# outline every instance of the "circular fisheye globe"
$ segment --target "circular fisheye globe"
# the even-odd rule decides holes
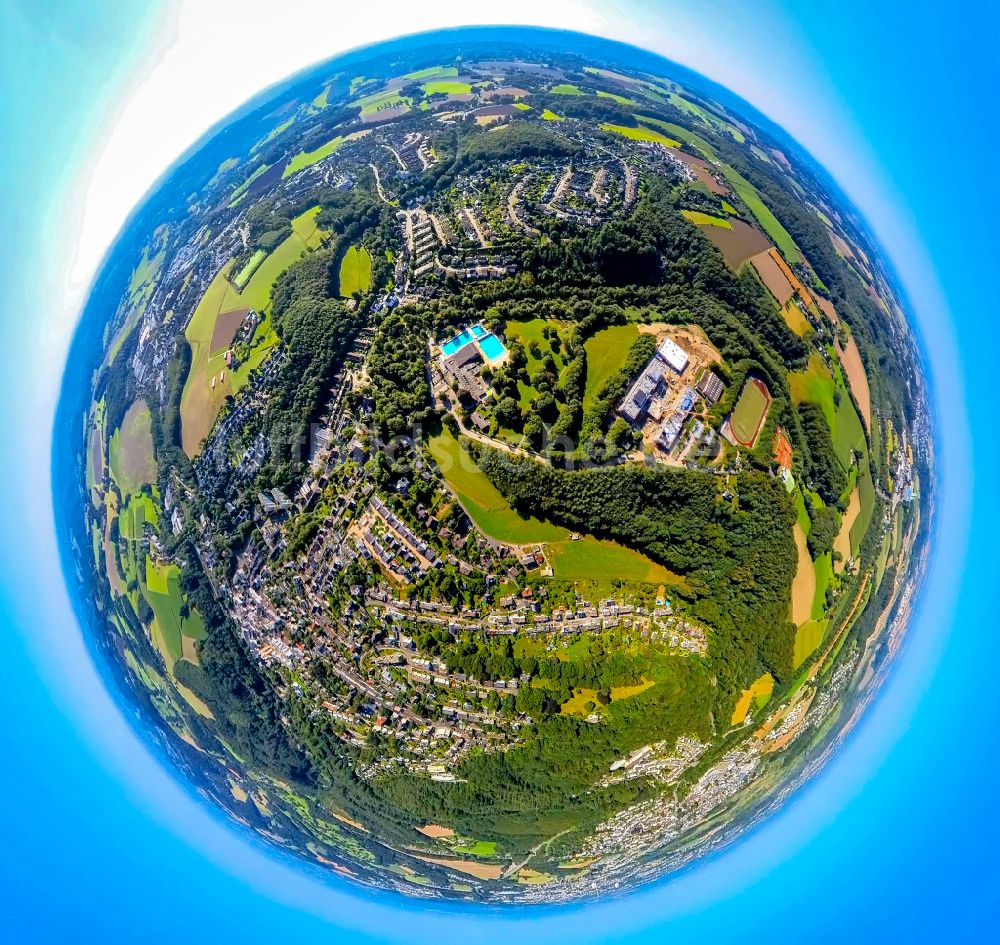
[[[208,802],[269,843],[333,875],[417,896],[520,903],[592,898],[662,877],[731,841],[788,797],[836,746],[885,674],[924,568],[932,455],[921,358],[891,270],[859,215],[826,174],[781,131],[733,95],[648,53],[573,34],[497,29],[422,36],[350,53],[263,94],[209,135],[155,187],[110,252],[83,316],[64,393],[79,450],[65,535],[74,549],[89,633],[138,729]]]

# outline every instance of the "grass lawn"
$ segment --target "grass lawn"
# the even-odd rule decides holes
[[[687,220],[697,225],[710,225],[728,229],[732,229],[732,225],[729,220],[699,211],[686,210],[682,210],[681,213]]]
[[[453,847],[454,852],[467,855],[486,857],[494,856],[496,852],[496,841],[490,841],[478,840],[459,846]]]
[[[630,324],[610,327],[597,332],[585,341],[587,368],[583,405],[585,410],[592,408],[600,392],[607,380],[623,366],[634,343],[639,335],[637,326]]]
[[[230,205],[232,205],[240,200],[254,180],[255,180],[269,169],[270,165],[264,164],[255,169],[233,192],[230,199]]]
[[[157,504],[145,493],[137,493],[129,497],[119,514],[119,535],[122,540],[136,541],[142,538],[144,524],[148,521],[156,528],[159,514]]]
[[[565,119],[556,113],[547,108],[543,110],[541,117],[543,120],[550,121],[562,121]]]
[[[151,258],[149,254],[149,246],[145,246],[139,263],[131,275],[128,290],[130,296],[136,296],[140,290],[149,285],[159,272],[165,257],[165,250],[161,250]]]
[[[739,398],[730,417],[730,427],[736,439],[742,444],[751,445],[756,438],[770,404],[770,398],[764,386],[751,377],[745,382]]]
[[[748,181],[727,165],[723,164],[721,169],[734,191],[739,195],[765,232],[774,242],[790,265],[802,262],[804,258],[791,236],[784,228],[764,202],[756,188]]]
[[[405,74],[405,78],[412,80],[426,80],[452,77],[458,75],[458,71],[457,67],[451,66],[433,66]]]
[[[808,514],[805,497],[799,488],[793,493],[793,502],[795,507],[797,523],[803,528],[803,532],[808,536],[811,526],[811,521]]]
[[[523,868],[517,872],[517,883],[524,885],[543,885],[552,881],[555,877],[548,873],[542,872],[527,868]]]
[[[675,139],[670,138],[655,130],[647,127],[632,127],[616,125],[603,122],[600,126],[601,130],[618,134],[631,140],[657,142],[670,147],[680,147],[680,142]]]
[[[183,636],[197,640],[205,639],[206,631],[200,615],[193,610],[188,617],[181,617],[181,609],[185,602],[180,586],[180,570],[176,565],[168,564],[157,565],[147,556],[145,562],[145,572],[139,576],[142,592],[154,614],[154,641],[159,640],[162,654],[169,668],[183,655]]]
[[[558,367],[561,371],[564,365],[564,346],[557,352],[553,350],[549,341],[543,336],[543,330],[547,327],[553,327],[560,331],[565,327],[566,323],[539,318],[526,321],[511,321],[506,324],[504,329],[508,338],[517,340],[524,346],[527,357],[527,369],[530,375],[541,368],[541,359],[531,353],[529,346],[534,342],[539,346],[542,356],[546,353],[551,351]]]
[[[658,584],[681,583],[682,579],[645,555],[617,543],[586,536],[577,541],[565,540],[548,543],[545,548],[547,559],[552,566],[554,579],[569,581],[594,581],[602,583],[617,581]]]
[[[508,322],[504,329],[509,340],[517,340],[524,347],[527,359],[526,367],[529,377],[533,379],[542,369],[542,360],[548,352],[552,354],[557,373],[561,375],[565,367],[565,342],[559,346],[559,351],[554,350],[550,342],[543,335],[543,330],[547,327],[553,327],[560,330],[564,327],[562,323],[543,319],[534,319],[529,321],[515,322]],[[527,408],[536,395],[534,387],[518,381],[520,407]],[[520,434],[504,432],[504,437],[515,443],[520,441]],[[536,357],[529,348],[533,343],[537,344],[540,356]]]
[[[835,430],[837,407],[834,400],[835,381],[818,353],[813,351],[810,356],[807,368],[803,371],[789,373],[788,379],[793,399],[796,404],[806,402],[817,404],[823,411],[831,430]]]
[[[553,94],[579,96],[586,94],[578,86],[571,84],[563,83],[554,86],[549,90]]]
[[[428,441],[431,454],[438,463],[445,479],[469,516],[483,533],[496,540],[515,544],[559,541],[568,538],[568,530],[534,518],[525,518],[515,511],[474,462],[469,454],[447,428]]]
[[[367,248],[352,246],[346,252],[341,264],[339,272],[339,288],[341,297],[348,298],[358,291],[365,293],[369,291],[372,281],[371,258]]]
[[[840,374],[839,381],[834,378],[818,353],[814,351],[810,355],[808,366],[805,371],[789,373],[788,378],[794,403],[810,402],[820,406],[830,427],[835,454],[845,470],[850,469],[852,449],[864,454],[866,447],[864,428]],[[840,387],[839,404],[834,395]]]
[[[745,719],[752,704],[755,710],[760,708],[770,699],[774,685],[774,679],[769,673],[765,673],[755,680],[748,689],[744,690],[734,708],[730,724],[736,725],[741,724]]]
[[[676,107],[700,119],[709,125],[729,133],[738,143],[744,143],[745,137],[739,129],[693,102],[671,91],[669,95],[669,102]]]
[[[862,539],[870,524],[876,500],[876,494],[868,459],[866,458],[861,461],[858,483],[860,502],[860,510],[851,528],[850,535],[850,542],[853,554],[857,555]]]
[[[352,103],[361,107],[361,117],[365,118],[382,110],[392,109],[402,106],[410,107],[408,100],[402,97],[396,89],[388,89],[363,96]]]
[[[320,161],[337,151],[345,142],[353,140],[364,135],[367,131],[362,131],[343,136],[337,136],[314,150],[307,152],[299,152],[292,157],[282,174],[283,178],[290,177],[295,173]]]
[[[812,609],[812,619],[816,620],[821,619],[825,611],[826,591],[833,577],[832,554],[828,552],[815,559],[814,564],[816,575],[816,591]]]
[[[437,94],[441,93],[446,94],[466,94],[471,92],[472,88],[469,83],[451,80],[437,80],[423,83],[421,87],[427,95]]]
[[[263,146],[276,138],[295,123],[295,116],[282,122],[274,128],[263,138],[258,141],[251,150],[251,153],[255,152]],[[223,168],[220,164],[219,173],[223,173]],[[237,164],[238,160],[232,158]],[[230,167],[235,166],[233,163]]]
[[[150,411],[144,400],[137,400],[131,405],[126,413],[121,426],[112,436],[109,449],[109,463],[111,474],[124,495],[136,492],[143,486],[156,481],[157,468],[153,453]]]
[[[798,627],[795,638],[793,662],[796,669],[821,645],[828,624],[828,620],[812,620]]]
[[[598,690],[585,688],[574,690],[573,696],[560,706],[560,714],[585,716],[590,713],[585,707],[588,702],[595,702],[595,707],[592,711],[601,712],[603,707],[596,703],[596,697]],[[643,681],[633,686],[614,687],[610,689],[611,702],[619,701],[640,694],[656,684],[654,680],[643,679]]]
[[[707,140],[695,133],[678,125],[636,113],[635,118],[648,126],[659,128],[667,132],[670,136],[690,145],[699,151],[710,161],[718,161],[714,148]]]
[[[863,426],[853,403],[846,390],[842,390],[839,404],[836,409],[835,424],[833,431],[833,442],[834,450],[841,464],[847,470],[851,464],[851,451],[855,450],[863,454],[866,449],[866,443]]]
[[[242,288],[246,283],[259,264],[266,258],[266,252],[261,249],[257,249],[251,256],[247,262],[233,280],[238,288]]]
[[[635,105],[635,102],[628,98],[620,95],[603,91],[598,91],[596,96],[603,98],[609,99],[623,105]]]
[[[881,547],[876,562],[874,581],[874,588],[876,592],[880,586],[886,570],[891,541],[890,533],[886,533],[883,539]]]

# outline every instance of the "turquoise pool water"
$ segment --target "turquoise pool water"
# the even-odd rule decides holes
[[[480,339],[479,344],[481,350],[486,360],[492,363],[500,359],[506,354],[506,350],[503,344],[495,334],[489,333]]]
[[[442,350],[445,356],[449,357],[455,353],[467,344],[474,340],[472,332],[467,328],[458,335],[442,345]]]
[[[466,327],[461,333],[442,345],[442,350],[445,356],[449,357],[472,341],[485,339],[490,334],[480,322],[470,327]],[[484,354],[488,359],[492,360],[499,355],[487,353],[484,349]],[[504,352],[503,346],[497,341],[501,349],[500,354]]]

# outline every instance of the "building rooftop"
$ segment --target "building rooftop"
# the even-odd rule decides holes
[[[677,373],[682,373],[686,368],[689,362],[689,357],[686,351],[685,351],[671,339],[667,338],[660,345],[657,352],[658,356],[670,367]]]

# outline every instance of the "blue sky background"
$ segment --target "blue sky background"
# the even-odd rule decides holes
[[[610,22],[660,48],[659,38],[693,37],[686,60],[747,98],[809,146],[868,215],[911,295],[931,362],[941,424],[941,535],[925,603],[887,688],[836,760],[786,809],[731,850],[671,881],[599,906],[522,913],[440,912],[307,877],[215,821],[146,751],[99,681],[70,612],[55,551],[49,484],[52,414],[79,288],[69,278],[88,170],[121,106],[172,37],[173,8],[113,0],[0,0],[0,371],[8,399],[0,417],[0,652],[0,942],[186,942],[497,941],[724,942],[766,937],[781,941],[984,941],[993,937],[1000,912],[1000,823],[993,800],[1000,769],[997,702],[996,537],[1000,532],[996,398],[995,202],[1000,126],[997,101],[1000,22],[987,3],[955,7],[895,0],[818,4],[594,2]],[[328,53],[354,43],[340,32],[330,3]],[[268,50],[247,49],[248,94],[255,90],[253,61]],[[179,100],[161,116],[168,129],[185,103]],[[722,69],[735,61],[744,71],[739,82]]]

